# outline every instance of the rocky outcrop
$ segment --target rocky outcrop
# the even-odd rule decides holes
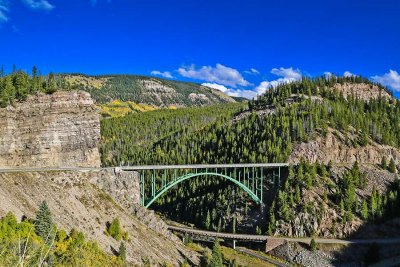
[[[168,229],[168,225],[159,217],[151,210],[149,210],[137,204],[134,204],[131,206],[131,210],[138,220],[139,220],[149,228],[162,235],[171,240],[178,242],[179,238],[170,231]]]
[[[334,258],[330,255],[321,251],[312,252],[308,250],[302,246],[298,245],[295,243],[286,242],[268,253],[278,258],[283,259],[296,265],[303,266],[316,266],[320,267],[336,266],[332,262]]]
[[[326,137],[322,136],[318,136],[314,139],[307,143],[298,143],[294,145],[293,150],[289,158],[289,163],[298,163],[302,159],[311,162],[319,162],[327,164],[331,161],[333,163],[353,163],[357,161],[360,163],[379,164],[381,161],[384,155],[388,161],[393,158],[396,163],[400,164],[400,151],[394,147],[377,144],[376,142],[370,141],[368,145],[364,146],[359,146],[355,145],[357,142],[357,135],[347,134],[343,134],[336,130],[330,129]]]
[[[26,101],[0,109],[0,168],[26,167],[100,167],[100,161],[98,146],[100,138],[100,123],[98,113],[93,101],[88,93],[79,91],[71,92],[60,91],[51,95],[45,94],[39,94],[35,96],[29,96]]]
[[[380,88],[376,85],[369,84],[363,83],[342,83],[344,84],[336,83],[332,89],[337,91],[343,94],[344,97],[347,98],[350,96],[354,96],[356,98],[361,99],[365,101],[369,101],[371,99],[376,99],[380,96],[389,100],[394,98],[388,93],[388,92],[383,89]]]
[[[111,196],[116,202],[134,215],[138,220],[149,228],[169,239],[178,243],[179,238],[169,231],[166,223],[151,210],[146,209],[140,205],[140,189],[138,173],[136,172],[130,172],[118,171],[110,175],[97,175],[90,178],[90,182]],[[108,173],[109,171],[98,172],[100,173]]]
[[[127,172],[123,171],[105,171],[98,173],[105,173],[112,172],[112,175],[99,175],[93,176],[89,181],[108,194],[123,207],[130,208],[132,204],[140,205],[140,194],[139,173],[131,171]]]

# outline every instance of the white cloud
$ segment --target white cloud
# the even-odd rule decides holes
[[[397,92],[400,92],[400,76],[398,72],[394,70],[389,70],[389,72],[381,76],[376,75],[376,76],[371,77],[374,81],[379,83]]]
[[[236,91],[232,91],[229,95],[231,96],[238,97],[243,97],[248,99],[252,99],[256,97],[257,95],[257,93],[255,91],[251,90],[234,90]]]
[[[279,69],[275,68],[271,70],[271,73],[277,76],[283,77],[286,79],[292,79],[297,80],[301,79],[302,75],[300,70],[298,69],[293,69],[293,67],[287,68],[280,67]]]
[[[201,85],[205,86],[219,90],[226,94],[230,96],[237,97],[244,97],[250,99],[251,99],[256,96],[256,92],[251,90],[237,89],[227,88],[226,86],[215,83],[204,83]]]
[[[349,71],[345,71],[343,75],[345,76],[343,77],[348,77],[357,76]]]
[[[49,11],[53,9],[54,9],[55,6],[51,4],[46,0],[21,0],[24,4],[28,6],[29,8],[39,10],[45,10]]]
[[[245,80],[239,71],[235,69],[217,63],[215,67],[209,66],[204,66],[198,69],[194,65],[182,67],[177,70],[180,75],[184,77],[189,78],[206,81],[208,82],[221,84],[226,86],[230,86],[236,88],[238,85],[243,86],[248,86],[252,84]]]
[[[152,71],[151,72],[152,75],[160,76],[166,78],[174,78],[170,72],[168,71],[163,72],[156,70]]]
[[[254,75],[259,75],[260,73],[257,69],[253,68],[252,68],[249,70],[243,71],[247,74]]]
[[[256,74],[260,74],[260,73],[257,69],[253,68],[251,68],[251,72],[255,73]]]
[[[229,89],[223,85],[222,85],[215,83],[204,83],[201,85],[205,86],[219,90],[225,93],[229,91],[231,89]]]
[[[272,87],[276,87],[280,84],[292,82],[299,80],[302,78],[302,74],[300,70],[298,69],[293,69],[292,67],[288,68],[284,68],[283,67],[279,68],[272,68],[271,73],[281,78],[276,79],[271,81],[265,81],[261,82],[259,86],[256,87],[256,93],[259,95],[263,94],[268,89]]]
[[[9,7],[8,7],[9,5],[7,0],[0,0],[0,24],[3,23],[7,22],[9,19],[8,17]]]

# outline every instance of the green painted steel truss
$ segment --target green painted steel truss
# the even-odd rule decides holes
[[[198,177],[212,177],[225,179],[233,183],[248,194],[253,201],[259,204],[263,203],[264,188],[267,184],[280,185],[281,177],[281,168],[288,165],[284,164],[235,164],[213,165],[187,165],[145,166],[131,167],[121,168],[124,170],[133,170],[139,172],[140,182],[141,205],[147,208],[165,193],[186,180]]]

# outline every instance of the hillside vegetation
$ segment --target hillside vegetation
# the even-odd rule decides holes
[[[282,85],[268,90],[266,94],[249,103],[249,109],[234,114],[229,113],[199,128],[160,137],[150,131],[145,138],[158,140],[145,148],[129,151],[134,146],[143,146],[136,141],[143,139],[134,131],[125,131],[123,139],[104,130],[103,161],[105,165],[124,163],[137,164],[170,164],[280,162],[286,162],[298,144],[309,142],[318,138],[323,138],[332,132],[346,136],[351,134],[354,138],[347,140],[348,147],[359,148],[374,145],[384,145],[397,151],[400,146],[400,102],[392,97],[391,93],[381,86],[360,77],[332,77],[304,78],[300,81]],[[253,226],[252,231],[259,233],[283,233],[301,236],[315,233],[330,236],[348,235],[358,229],[361,221],[372,220],[384,221],[397,215],[387,216],[392,213],[386,210],[397,209],[399,200],[397,184],[389,173],[395,173],[399,158],[384,153],[379,156],[379,162],[384,158],[392,167],[381,176],[388,179],[382,188],[363,191],[377,181],[367,178],[360,182],[361,177],[369,177],[380,168],[375,161],[375,171],[362,167],[360,172],[348,174],[345,170],[312,163],[304,162],[307,172],[296,169],[294,178],[289,178],[285,196],[279,192],[266,203],[270,208],[266,217]],[[178,190],[172,190],[156,203],[155,209],[162,211],[174,219],[191,222],[198,226],[211,229],[231,231],[245,222],[251,203],[239,190],[227,182],[216,179],[192,179],[179,186]],[[109,122],[107,129],[113,128],[113,132],[123,131],[129,123],[125,119]],[[322,205],[327,211],[323,216],[331,216],[330,225],[324,225],[315,218],[325,218],[320,214]],[[282,228],[292,229],[294,221],[299,221],[304,230],[296,233]],[[336,163],[345,163],[346,168],[352,167],[346,162],[341,162],[339,157]],[[111,136],[113,145],[106,144]],[[318,225],[316,230],[309,225]],[[313,170],[320,170],[321,174]],[[146,132],[146,126],[142,129]]]
[[[155,148],[165,140],[174,139],[179,139],[184,136],[200,131],[204,128],[220,120],[224,121],[230,118],[246,105],[242,103],[232,103],[198,108],[191,108],[172,110],[164,109],[152,111],[144,113],[131,114],[121,118],[102,119],[101,124],[102,139],[100,147],[102,158],[102,162],[104,166],[115,166],[121,164],[132,165],[151,164],[156,162],[153,157],[149,152],[153,150],[155,154],[163,155],[166,153]],[[171,149],[171,153],[182,153],[175,150]],[[186,161],[176,161],[175,163],[183,163]]]
[[[118,100],[111,101],[113,102],[99,105],[101,109],[100,113],[104,118],[111,117],[122,117],[129,114],[134,113],[152,111],[157,109],[156,107],[144,104],[137,104],[133,102],[129,101],[125,102]],[[169,107],[170,109],[174,109],[173,107]]]
[[[13,105],[17,101],[23,101],[27,99],[28,95],[35,94],[39,92],[43,92],[49,94],[55,93],[58,89],[66,89],[67,85],[64,79],[57,79],[53,73],[51,73],[47,76],[40,75],[36,67],[33,67],[31,75],[21,70],[14,69],[12,73],[7,75],[4,72],[3,67],[0,71],[0,107],[5,107],[9,105]]]
[[[138,104],[143,104],[155,107],[161,107],[165,108],[172,107],[185,107],[204,106],[214,104],[236,102],[234,99],[215,89],[193,83],[182,82],[151,77],[134,75],[113,75],[91,76],[80,74],[65,74],[59,76],[66,80],[71,88],[84,90],[90,92],[93,98],[100,104],[105,104],[117,100],[125,102],[132,102]]]
[[[52,221],[51,211],[47,207],[45,201],[37,212],[35,219],[25,218],[22,222],[18,222],[16,216],[10,212],[0,219],[0,261],[2,266],[47,266],[50,264],[52,266],[93,266],[97,265],[108,266],[126,266],[126,253],[122,244],[117,256],[107,254],[103,251],[96,242],[85,240],[84,234],[73,229],[68,233],[63,229],[59,229]]]

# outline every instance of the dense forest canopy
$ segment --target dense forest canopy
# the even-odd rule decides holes
[[[243,108],[246,105],[242,103],[234,103],[230,104],[221,104],[213,106],[198,108],[191,108],[172,110],[165,109],[132,114],[119,118],[102,119],[101,124],[102,140],[100,148],[102,157],[102,161],[105,166],[150,164],[154,162],[149,152],[153,150],[156,145],[163,140],[178,139],[182,136],[186,136],[192,133],[200,131],[207,126],[214,123],[219,120],[225,120]],[[177,151],[171,151],[171,153],[177,153]],[[161,153],[161,151],[157,151],[154,153]]]

